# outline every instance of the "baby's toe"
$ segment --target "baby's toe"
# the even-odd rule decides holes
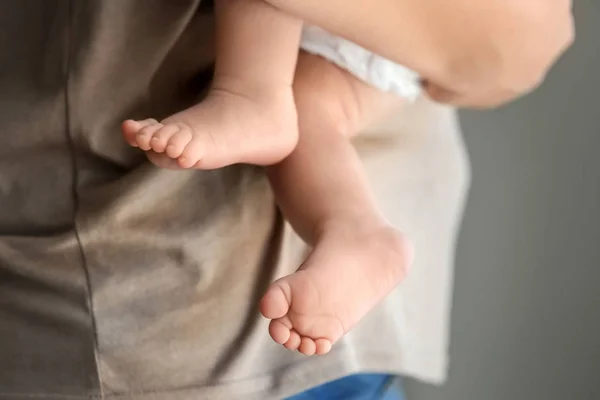
[[[192,139],[184,148],[182,152],[180,157],[178,158],[179,164],[182,168],[191,168],[195,166],[199,162],[203,155],[203,145],[201,141],[196,139]]]
[[[128,144],[134,147],[137,147],[136,135],[139,130],[142,126],[136,121],[130,120],[122,122],[121,129],[124,137]]]
[[[267,290],[260,302],[260,310],[265,318],[274,319],[281,318],[288,313],[291,302],[291,288],[288,282],[283,278],[273,283]]]
[[[166,154],[170,157],[175,159],[180,157],[188,144],[189,144],[193,137],[191,132],[188,130],[183,130],[179,129],[173,136],[171,136],[167,143],[166,150]]]
[[[131,146],[138,147],[137,140],[136,142],[136,137],[140,130],[146,126],[158,122],[153,119],[148,119],[146,120],[137,121],[133,120],[127,120],[122,123],[121,128],[125,139]]]
[[[163,124],[155,124],[149,125],[140,129],[136,136],[136,141],[138,146],[143,150],[147,151],[152,150],[151,143],[150,145],[151,140],[155,133],[163,127]]]
[[[178,126],[173,124],[167,124],[154,133],[151,139],[150,144],[152,150],[158,153],[164,153],[167,145],[169,141],[179,130]]]
[[[290,340],[291,336],[291,330],[289,322],[282,318],[283,319],[272,320],[269,325],[269,331],[270,335],[276,343],[280,344],[284,344]]]
[[[316,351],[316,345],[314,341],[310,338],[306,337],[302,337],[301,340],[300,347],[299,345],[298,351],[303,354],[307,356],[315,355]]]
[[[301,343],[301,339],[300,335],[296,332],[294,331],[290,331],[290,338],[284,343],[284,347],[285,347],[290,350],[294,351],[298,349]]]
[[[318,355],[321,355],[329,353],[332,347],[332,342],[326,339],[317,339],[315,342],[316,349],[315,353]]]
[[[152,118],[147,118],[149,119],[139,120],[135,120],[137,121],[129,120],[125,122],[129,122],[128,121],[134,122],[140,125],[141,125],[141,127],[158,124],[158,122],[157,120]]]

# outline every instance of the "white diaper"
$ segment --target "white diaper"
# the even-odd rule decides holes
[[[341,38],[315,26],[305,25],[302,36],[301,48],[310,53],[321,56],[340,67],[346,70],[365,82],[383,91],[390,92],[412,101],[416,99],[421,93],[420,80],[418,74],[411,70],[365,49],[354,43]]]

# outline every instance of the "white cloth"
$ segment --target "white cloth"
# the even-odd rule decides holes
[[[351,73],[363,81],[383,91],[393,93],[410,101],[414,101],[421,92],[419,75],[413,71],[407,68],[374,53],[354,43],[332,34],[318,27],[306,25],[303,30],[300,48],[308,52],[322,57]]]

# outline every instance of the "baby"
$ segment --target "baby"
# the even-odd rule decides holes
[[[406,69],[315,27],[305,26],[295,17],[281,12],[261,0],[216,0],[217,33],[217,60],[211,89],[203,102],[162,120],[124,121],[122,129],[128,143],[145,151],[152,162],[161,167],[189,169],[214,169],[237,163],[245,163],[265,166],[280,208],[295,230],[314,249],[296,273],[279,279],[270,286],[260,303],[261,314],[271,320],[269,332],[275,342],[308,355],[327,353],[338,339],[347,332],[403,279],[412,257],[411,247],[400,233],[388,224],[381,214],[371,193],[360,162],[349,139],[378,113],[401,102],[402,97],[412,99],[419,93],[418,77]],[[299,47],[312,54],[303,53],[298,57]]]

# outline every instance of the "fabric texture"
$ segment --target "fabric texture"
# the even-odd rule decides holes
[[[306,24],[303,29],[301,44],[301,49],[324,58],[349,72],[361,80],[380,90],[392,93],[412,102],[417,99],[421,92],[420,78],[416,72],[376,54],[354,43],[332,34],[320,28]]]
[[[257,303],[269,282],[296,269],[307,249],[278,214],[266,179],[261,168],[239,165],[212,171],[165,171],[152,166],[141,153],[125,144],[118,127],[124,118],[164,117],[194,103],[209,82],[213,61],[213,17],[195,0],[23,0],[0,2],[0,141],[0,400],[22,399],[277,400],[350,374],[364,372],[404,374],[439,383],[445,377],[448,324],[454,242],[468,180],[466,159],[454,110],[421,100],[369,131],[356,142],[375,191],[390,221],[413,237],[418,255],[411,276],[326,356],[306,358],[275,345],[267,334],[267,322],[258,314]]]

